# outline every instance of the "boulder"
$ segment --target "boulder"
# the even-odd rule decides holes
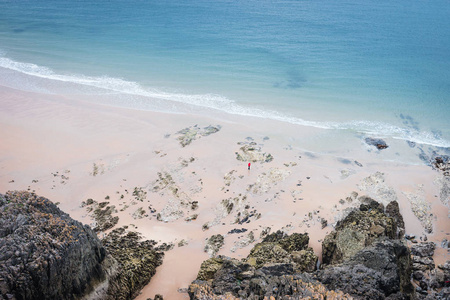
[[[106,279],[106,273],[102,265],[106,255],[106,250],[96,235],[90,228],[72,219],[49,200],[28,192],[9,192],[0,196],[0,299],[72,299],[83,296],[88,288],[92,288],[95,281]]]
[[[352,211],[342,220],[337,223],[334,231],[326,236],[322,244],[322,256],[324,264],[332,264],[341,263],[348,259],[367,246],[378,240],[386,239],[395,239],[398,237],[397,230],[397,222],[392,218],[387,216],[384,212],[384,206],[367,197],[362,200],[359,210]]]
[[[388,146],[384,140],[380,139],[370,138],[366,138],[365,141],[368,145],[375,146],[378,150],[382,150],[388,148]]]
[[[90,227],[72,219],[49,200],[31,193],[15,191],[0,196],[0,300],[11,299],[117,299],[126,300],[135,298],[142,287],[147,284],[155,272],[156,267],[162,263],[162,254],[153,249],[154,241],[140,241],[140,235],[134,232],[128,232],[123,228],[115,229],[101,241]]]
[[[399,241],[393,240],[384,240],[386,241],[376,243],[359,251],[348,260],[341,264],[330,266],[317,272],[317,279],[331,290],[341,290],[346,293],[365,299],[383,299],[392,295],[412,295],[414,290],[410,280],[411,273],[410,262],[410,253],[408,248]]]

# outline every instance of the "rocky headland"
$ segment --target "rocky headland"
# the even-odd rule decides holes
[[[450,291],[449,282],[449,262],[436,268],[432,260],[434,243],[421,243],[409,248],[404,237],[404,222],[399,210],[398,203],[394,201],[385,206],[368,197],[360,197],[361,204],[335,225],[335,229],[326,236],[322,244],[322,264],[309,246],[309,235],[296,233],[289,235],[280,231],[266,236],[261,243],[256,244],[247,257],[239,260],[222,256],[213,257],[203,262],[196,278],[189,287],[190,299],[371,299],[448,299]]]
[[[90,227],[74,220],[49,200],[33,193],[15,191],[0,195],[0,300],[21,299],[133,299],[154,274],[156,267],[162,263],[163,254],[154,249],[155,241],[140,241],[140,236],[134,232],[127,232],[125,228],[115,229],[101,241]]]

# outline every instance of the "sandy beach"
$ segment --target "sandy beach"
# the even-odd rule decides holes
[[[440,246],[443,239],[449,239],[450,230],[448,195],[441,193],[443,175],[425,164],[418,158],[419,148],[411,148],[404,140],[386,140],[390,147],[381,151],[367,144],[356,133],[348,132],[348,138],[334,135],[333,131],[253,118],[213,114],[209,117],[192,114],[174,114],[126,109],[92,103],[73,96],[67,97],[25,92],[0,86],[0,194],[12,190],[28,190],[51,200],[74,219],[96,227],[96,220],[88,208],[103,202],[112,209],[111,217],[119,217],[115,227],[126,226],[141,233],[144,238],[173,245],[173,249],[166,252],[163,263],[137,299],[142,300],[161,293],[165,299],[189,299],[184,291],[195,278],[202,261],[216,254],[244,258],[263,233],[277,231],[309,233],[311,246],[320,258],[322,240],[349,208],[358,204],[357,198],[366,195],[384,204],[397,199],[405,221],[406,233],[436,243],[435,263],[440,264],[450,259],[448,252]],[[216,234],[224,235],[224,246],[216,253],[204,252],[206,240]],[[248,170],[247,149],[257,158]],[[93,204],[85,205],[90,198]]]

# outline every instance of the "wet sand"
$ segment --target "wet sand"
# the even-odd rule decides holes
[[[246,257],[253,245],[259,241],[262,230],[309,233],[311,246],[320,257],[321,242],[348,208],[359,204],[354,194],[370,196],[384,203],[397,199],[406,225],[406,233],[438,243],[435,258],[437,264],[449,259],[448,251],[439,247],[443,238],[449,239],[448,209],[439,198],[439,173],[422,164],[404,164],[401,158],[411,154],[403,141],[389,141],[391,147],[382,151],[375,150],[350,133],[351,139],[336,141],[331,131],[260,119],[231,116],[209,117],[185,114],[170,114],[111,107],[61,96],[28,93],[1,87],[0,95],[0,194],[10,190],[30,190],[55,202],[64,211],[83,223],[95,225],[93,218],[81,204],[90,198],[100,203],[106,201],[118,210],[112,215],[120,217],[117,226],[127,225],[131,229],[141,232],[145,238],[174,244],[174,248],[166,253],[163,264],[137,299],[146,299],[160,293],[167,299],[188,299],[187,294],[177,290],[186,288],[195,277],[202,261],[210,257],[203,251],[207,237],[218,234],[224,235],[226,241],[218,254],[239,258]],[[239,161],[236,154],[246,144],[274,157],[271,162],[253,162],[251,170],[247,170],[247,161]],[[203,130],[209,126],[221,125],[219,131],[196,139],[184,147],[179,143],[180,130],[187,128]],[[428,214],[434,233],[426,235],[424,226],[411,209],[411,200],[430,205]],[[223,202],[234,203],[229,212]],[[241,233],[228,233],[234,229],[246,229]],[[133,191],[143,191],[139,200]],[[183,247],[178,243],[183,240],[187,242]],[[322,219],[328,222],[322,229]],[[198,208],[191,206],[196,201]]]

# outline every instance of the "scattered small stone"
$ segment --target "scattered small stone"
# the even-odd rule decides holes
[[[321,224],[323,230],[327,225],[327,220],[323,218],[321,218]]]
[[[241,229],[234,229],[228,232],[228,234],[241,233],[243,233],[247,231],[247,229],[243,228]]]
[[[182,240],[178,242],[177,246],[180,247],[182,247],[188,244],[188,243],[189,242],[184,239],[182,239]]]
[[[198,215],[199,214],[194,214],[185,218],[185,221],[189,222],[197,219]]]
[[[416,145],[416,143],[412,141],[407,141],[408,145],[412,148],[414,148]]]
[[[355,160],[354,162],[357,166],[362,167],[363,167],[363,165],[357,161]]]

